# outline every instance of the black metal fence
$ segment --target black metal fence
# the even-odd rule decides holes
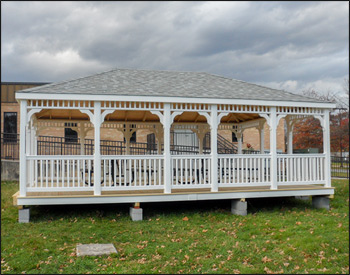
[[[344,178],[348,178],[349,180],[349,157],[344,157],[332,156],[331,159],[331,176],[333,177]]]
[[[18,160],[19,158],[19,135],[17,134],[3,133],[1,133],[1,159],[14,160]]]

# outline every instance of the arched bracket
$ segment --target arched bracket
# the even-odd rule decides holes
[[[258,115],[264,118],[265,118],[267,124],[270,126],[270,115],[265,113],[261,113]]]
[[[171,115],[171,119],[170,123],[173,123],[174,120],[177,115],[180,115],[184,112],[182,111],[174,111]]]
[[[211,127],[211,117],[209,113],[204,111],[199,111],[198,113],[201,115],[205,116],[206,120],[207,118],[207,122]]]
[[[162,112],[160,111],[151,111],[153,110],[149,111],[153,114],[158,116],[160,120],[160,122],[163,126],[164,124],[164,116]]]
[[[26,124],[28,125],[31,120],[33,115],[36,113],[40,112],[42,109],[40,108],[34,108],[36,109],[31,109],[27,114],[27,119]]]
[[[104,121],[105,117],[109,114],[113,113],[115,110],[105,110],[101,115],[101,125]]]
[[[288,115],[284,114],[278,114],[276,120],[276,125],[277,127],[280,121],[280,119],[284,118]]]
[[[93,124],[95,124],[94,115],[90,110],[80,109],[79,111],[88,115],[90,119],[90,122]]]
[[[320,121],[320,124],[323,130],[324,130],[325,126],[324,125],[324,116],[322,115],[314,115],[314,117]]]
[[[259,131],[264,129],[264,125],[266,121],[262,121],[264,120],[260,121],[259,120],[259,125],[255,127],[258,131],[259,129]]]
[[[225,116],[229,115],[229,113],[227,112],[222,112],[218,114],[217,119],[217,124],[218,126],[221,122],[221,119]]]

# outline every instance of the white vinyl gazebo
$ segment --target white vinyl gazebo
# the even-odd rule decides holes
[[[314,206],[329,207],[329,197],[335,193],[331,186],[330,169],[330,130],[329,113],[336,106],[332,103],[320,101],[306,97],[241,81],[201,72],[186,72],[115,69],[90,76],[18,91],[15,96],[20,104],[20,178],[19,191],[14,195],[15,203],[20,206],[66,204],[134,203],[135,207],[131,208],[131,217],[140,211],[139,204],[145,202],[232,199],[232,213],[246,214],[246,198],[268,197],[313,196]],[[69,126],[79,133],[80,155],[38,155],[36,138],[41,129]],[[307,116],[313,116],[319,120],[323,130],[323,152],[318,154],[293,154],[292,136],[294,122]],[[243,154],[240,141],[237,154],[218,154],[217,145],[218,130],[229,130],[235,133],[239,141],[243,131],[251,127],[259,129],[260,143],[260,154]],[[170,133],[171,129],[184,129],[193,131],[198,136],[199,154],[171,154]],[[156,135],[158,154],[130,155],[130,138],[132,133],[145,128]],[[113,154],[100,152],[101,129],[122,132],[126,141],[126,154]],[[277,154],[276,128],[282,117],[286,122],[288,148],[285,154]],[[94,131],[94,150],[92,155],[85,154],[85,139],[87,131]],[[264,153],[264,135],[263,128],[265,123],[270,127],[270,146],[268,154]],[[203,138],[210,132],[210,152],[203,153]]]

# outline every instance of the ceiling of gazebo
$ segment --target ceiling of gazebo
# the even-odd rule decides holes
[[[132,122],[159,122],[159,119],[157,115],[153,114],[149,111],[118,110],[110,114],[105,117],[105,121],[123,122],[127,121]],[[37,119],[67,120],[90,120],[87,114],[82,113],[78,110],[46,109],[48,110],[43,110],[36,114]],[[236,113],[232,113],[223,117],[221,120],[222,123],[236,123],[253,120],[259,118],[259,114]],[[185,112],[174,118],[174,122],[186,122],[205,123],[207,122],[205,117],[197,112]]]

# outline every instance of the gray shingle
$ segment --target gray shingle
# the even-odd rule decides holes
[[[262,100],[273,101],[324,102],[315,99],[290,93],[285,91],[273,89],[250,83],[202,72],[187,72],[165,71],[142,70],[128,69],[115,69],[89,76],[27,89],[19,91],[25,93],[73,94],[104,95],[148,96],[184,97],[203,98],[232,99]]]

